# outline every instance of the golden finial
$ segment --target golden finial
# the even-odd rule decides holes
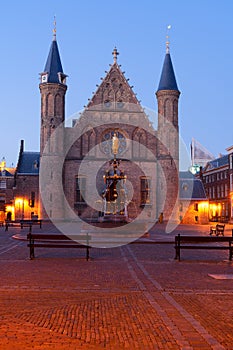
[[[114,61],[115,64],[117,61],[117,57],[119,54],[116,47],[115,47],[112,53]]]
[[[169,25],[167,26],[166,41],[166,53],[170,53],[170,48],[169,33],[170,28],[171,30],[171,25]]]
[[[4,171],[6,167],[6,162],[5,157],[3,157],[1,162],[0,163],[0,171]]]
[[[54,14],[54,20],[53,25],[54,23],[53,32],[53,40],[56,41],[56,17]]]

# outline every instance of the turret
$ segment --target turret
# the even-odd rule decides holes
[[[65,94],[67,89],[66,80],[66,76],[63,71],[56,38],[56,28],[54,28],[54,32],[53,39],[45,66],[44,71],[40,74],[41,78],[41,81],[39,86],[41,95],[41,129],[40,152],[42,156],[44,148],[52,133],[55,128],[59,125],[64,122],[65,116]]]
[[[166,53],[164,61],[159,86],[156,95],[158,103],[158,128],[157,137],[158,135],[157,152],[158,164],[160,165],[160,169],[158,179],[158,194],[160,205],[158,209],[159,211],[163,212],[165,220],[169,218],[178,198],[179,190],[179,133],[178,110],[178,102],[180,93],[178,89],[169,49],[169,43],[167,40],[166,45]],[[166,193],[166,199],[164,197]]]
[[[40,152],[41,160],[40,165],[40,193],[41,197],[40,202],[40,215],[43,219],[48,216],[51,218],[63,219],[64,215],[64,208],[62,192],[62,186],[60,182],[63,161],[64,143],[64,131],[65,109],[65,96],[67,88],[66,81],[66,76],[63,71],[56,38],[56,28],[54,28],[54,32],[53,39],[45,66],[44,70],[41,74],[41,81],[39,86],[41,94],[41,129]]]

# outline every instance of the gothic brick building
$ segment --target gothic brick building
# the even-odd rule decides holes
[[[168,46],[166,52],[161,77],[156,95],[158,104],[158,128],[155,130],[127,80],[118,63],[118,53],[115,47],[113,51],[113,63],[92,97],[78,119],[74,121],[72,127],[65,126],[65,97],[67,89],[66,76],[63,71],[56,36],[54,36],[44,70],[41,74],[41,81],[39,86],[41,95],[41,110],[40,153],[32,152],[25,152],[23,142],[20,150],[19,159],[15,175],[15,198],[21,198],[23,202],[20,213],[15,207],[15,217],[25,217],[37,216],[58,219],[73,219],[77,216],[87,219],[97,219],[103,213],[103,194],[106,188],[102,177],[112,168],[109,162],[113,159],[112,144],[113,134],[117,136],[119,145],[117,156],[119,163],[119,171],[127,177],[124,185],[126,194],[127,214],[130,219],[139,217],[143,220],[150,220],[155,221],[162,212],[165,220],[171,218],[175,220],[179,218],[179,135],[178,102],[180,93],[178,89]]]

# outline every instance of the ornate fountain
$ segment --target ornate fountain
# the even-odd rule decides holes
[[[102,222],[128,222],[127,204],[127,200],[126,191],[125,185],[127,177],[122,170],[119,169],[120,161],[121,160],[117,160],[117,156],[119,147],[119,140],[115,132],[112,138],[112,152],[114,156],[113,160],[109,161],[110,169],[106,171],[105,175],[103,176],[106,188],[103,194],[104,206],[103,215],[101,218]]]

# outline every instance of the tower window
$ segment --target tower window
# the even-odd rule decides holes
[[[141,196],[141,204],[142,206],[146,205],[150,205],[151,203],[151,179],[147,177],[142,177],[140,178],[141,192],[140,190]]]

